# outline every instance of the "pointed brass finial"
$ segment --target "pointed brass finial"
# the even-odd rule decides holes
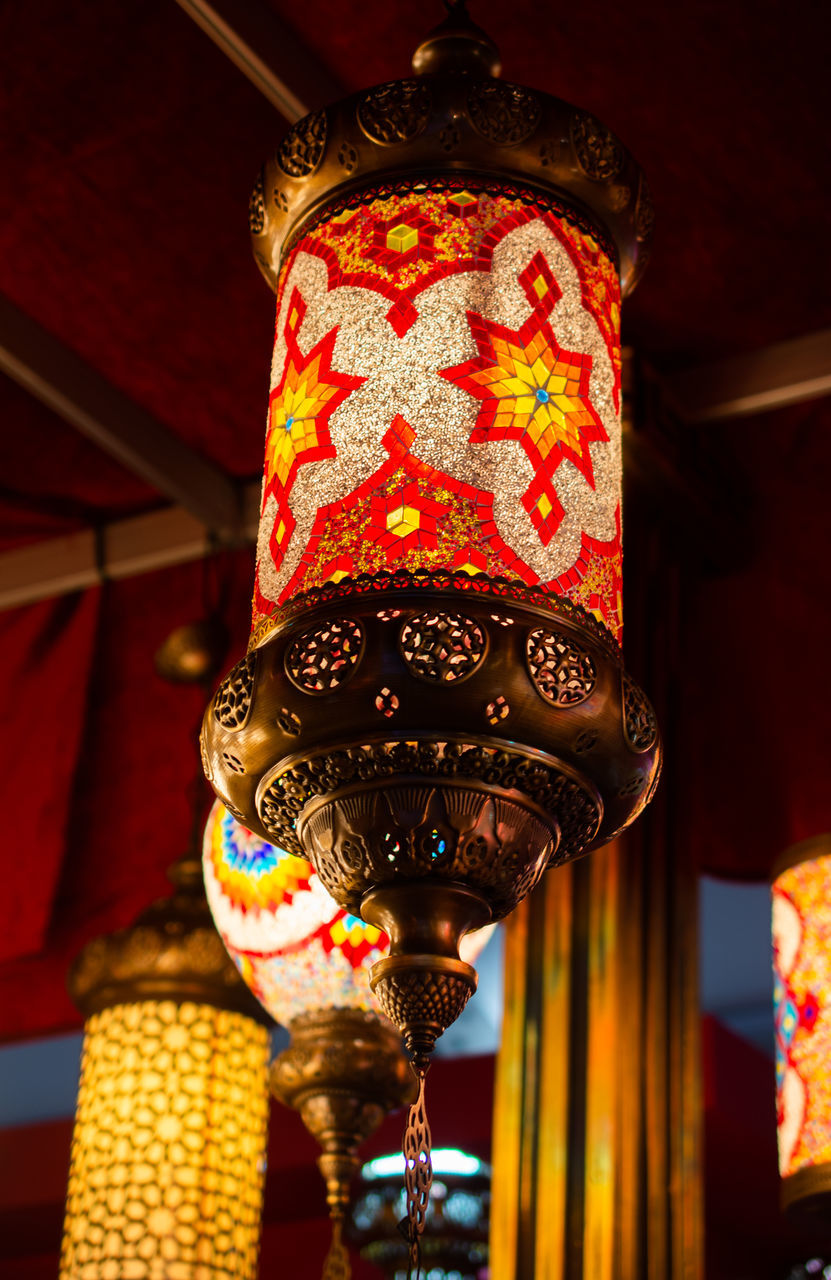
[[[448,11],[447,17],[432,30],[417,48],[411,61],[415,74],[462,73],[497,77],[502,69],[498,47],[486,32],[471,20],[468,14],[466,0],[445,0]]]

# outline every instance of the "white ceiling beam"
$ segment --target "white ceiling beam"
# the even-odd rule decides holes
[[[240,500],[236,485],[221,469],[202,457],[7,299],[0,297],[0,370],[126,467],[220,536],[233,537],[240,527]]]
[[[715,422],[767,411],[797,402],[821,397],[831,393],[831,329],[825,329],[802,337],[761,348],[754,352],[661,377],[662,387],[678,414],[689,423]]]
[[[201,558],[216,551],[218,544],[203,522],[181,507],[170,508],[105,525],[99,531],[87,530],[44,540],[0,554],[0,611],[94,586],[107,579],[121,579]],[[250,484],[242,492],[243,517],[236,543],[252,542],[256,536],[260,496],[260,484]]]
[[[177,0],[180,6],[219,48],[291,124],[310,112],[344,96],[344,87],[262,0]]]

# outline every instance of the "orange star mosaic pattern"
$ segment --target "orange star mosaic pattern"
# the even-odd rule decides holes
[[[297,342],[297,332],[305,313],[305,306],[298,296],[293,300],[285,333],[289,354],[284,373],[279,385],[271,394],[269,406],[269,427],[267,432],[264,492],[278,494],[280,516],[273,530],[273,555],[281,555],[293,529],[293,519],[287,502],[299,467],[308,463],[334,457],[335,453],[327,428],[328,418],[350,391],[361,384],[362,379],[336,373],[330,368],[335,332],[330,333],[304,356]]]
[[[620,396],[619,283],[611,253],[593,229],[528,193],[446,185],[370,194],[322,217],[295,245],[282,266],[277,299],[286,349],[270,400],[258,574],[255,586],[253,644],[266,639],[283,603],[298,593],[331,581],[396,567],[459,570],[517,579],[567,596],[599,618],[619,640],[622,628],[619,493],[598,463],[612,448]],[[447,428],[426,430],[423,406],[440,401],[450,395]],[[446,332],[453,337],[445,359],[433,359],[427,325],[434,324],[437,351]],[[503,293],[519,322],[508,324],[498,314]],[[307,463],[332,462],[332,471],[310,470],[306,482],[301,474]],[[392,389],[374,396],[373,384],[386,378]],[[507,489],[517,490],[513,514],[507,514]],[[591,343],[575,319],[590,317]],[[517,445],[527,462],[522,469],[514,462]],[[532,231],[548,247],[534,252]],[[505,447],[489,471],[480,459],[495,457]],[[457,304],[467,288],[473,306]]]
[[[589,398],[588,376],[592,367],[589,358],[562,350],[548,324],[535,315],[516,333],[472,313],[467,317],[480,353],[478,358],[454,369],[442,370],[441,375],[467,389],[483,402],[478,419],[470,441],[519,439],[537,474],[524,497],[525,506],[545,545],[555,532],[563,513],[556,491],[555,472],[563,458],[570,459],[593,488],[594,477],[588,442],[609,438]]]

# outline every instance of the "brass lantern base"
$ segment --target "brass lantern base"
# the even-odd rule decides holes
[[[349,1204],[351,1182],[361,1167],[357,1149],[389,1113],[407,1102],[413,1094],[413,1077],[393,1027],[374,1014],[348,1009],[328,1009],[302,1015],[291,1023],[291,1044],[272,1063],[270,1082],[274,1097],[299,1113],[305,1126],[322,1148],[318,1163],[326,1184],[328,1209],[333,1217],[342,1218]]]
[[[218,794],[234,815],[274,844],[310,858],[324,886],[341,906],[382,926],[393,938],[393,954],[374,971],[375,993],[420,1055],[461,1010],[475,985],[472,971],[459,960],[457,943],[466,930],[508,914],[534,886],[547,866],[559,865],[605,843],[630,823],[645,806],[657,781],[661,749],[655,717],[646,698],[623,670],[619,648],[597,619],[564,598],[511,581],[459,573],[398,571],[340,581],[287,603],[275,630],[229,674],[205,715],[202,740],[206,768]],[[437,922],[429,938],[412,924],[417,914]]]
[[[782,1207],[791,1217],[817,1220],[831,1221],[831,1163],[826,1162],[816,1165],[806,1166],[781,1180],[781,1201]]]
[[[488,923],[491,912],[483,897],[460,884],[417,882],[375,889],[364,897],[361,908],[364,918],[386,932],[391,939],[390,955],[373,965],[370,978],[372,988],[387,1017],[398,1027],[417,1070],[428,1062],[437,1039],[459,1016],[477,985],[476,970],[458,957],[458,942],[465,932]]]

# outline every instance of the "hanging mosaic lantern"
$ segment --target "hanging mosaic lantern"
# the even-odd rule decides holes
[[[337,903],[390,935],[390,954],[374,966],[371,979],[378,1002],[406,1039],[422,1087],[435,1039],[455,1020],[475,987],[475,971],[458,956],[464,933],[510,912],[545,871],[610,840],[644,808],[657,779],[660,749],[653,709],[622,666],[619,303],[641,269],[653,217],[642,174],[616,138],[596,119],[548,95],[497,80],[498,54],[457,5],[414,55],[414,77],[361,92],[296,123],[264,170],[250,203],[255,256],[278,298],[250,650],[222,684],[206,713],[202,737],[206,771],[232,814],[286,851],[307,856]],[[412,1116],[417,1146],[427,1134],[420,1100]]]
[[[826,1215],[831,1207],[831,976],[831,835],[824,835],[793,846],[782,859],[772,886],[772,912],[778,1142],[784,1207],[799,1205],[822,1210]]]
[[[171,870],[175,893],[146,910],[132,927],[90,942],[73,965],[69,980],[70,994],[86,1016],[78,1102],[73,1137],[60,1272],[61,1280],[178,1277],[182,1280],[256,1280],[261,1227],[268,1116],[269,1020],[241,981],[217,936],[205,901],[198,858],[184,858]]]

